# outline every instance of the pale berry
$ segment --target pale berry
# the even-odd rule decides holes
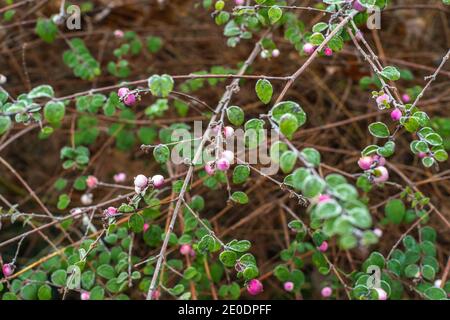
[[[402,97],[402,101],[405,103],[407,103],[411,101],[411,99],[409,95],[407,94],[403,94]]]
[[[250,295],[254,296],[260,294],[263,290],[263,286],[261,282],[257,279],[253,279],[249,281],[247,285],[247,291]]]
[[[180,253],[183,255],[189,255],[191,251],[191,246],[188,244],[184,244],[182,245],[181,245],[180,249]]]
[[[375,288],[375,289],[377,292],[378,296],[378,300],[387,300],[387,295],[386,291],[381,288]]]
[[[328,244],[327,241],[323,241],[321,245],[318,247],[319,251],[324,252],[326,252],[328,248]]]
[[[321,194],[318,199],[318,202],[321,203],[328,201],[331,199],[331,196],[330,196],[326,194]]]
[[[121,89],[120,87],[117,93],[119,97],[119,98],[123,98],[128,94],[130,90],[129,89],[125,87],[121,87]]]
[[[89,187],[87,188],[91,188],[91,189],[96,187],[98,183],[98,179],[94,176],[90,175],[91,176],[88,176],[86,180],[86,185]]]
[[[2,271],[5,277],[7,277],[11,276],[14,272],[14,265],[12,264],[4,264],[2,267]]]
[[[120,38],[119,39],[124,37],[124,32],[121,30],[118,29],[114,31],[114,35],[116,38]]]
[[[135,187],[137,187],[141,189],[144,189],[148,184],[148,178],[144,175],[140,174],[134,178],[134,183]]]
[[[227,158],[223,157],[217,161],[217,166],[218,170],[223,171],[225,171],[229,169],[230,167],[230,162]]]
[[[332,289],[329,287],[324,287],[323,289],[322,287],[321,293],[322,297],[327,298],[331,296],[332,294]]]
[[[130,93],[126,95],[123,100],[124,104],[128,106],[133,106],[136,102],[136,96],[134,94]]]
[[[126,178],[127,177],[125,173],[118,173],[116,174],[115,174],[113,178],[116,183],[120,183],[125,182]]]
[[[245,0],[235,0],[235,4],[238,6],[242,6],[243,5]]]
[[[437,279],[436,281],[435,279],[434,286],[434,287],[439,288],[441,287],[442,281],[441,279]]]
[[[209,175],[213,175],[215,172],[214,162],[208,162],[205,166],[204,168],[207,174]]]
[[[227,126],[223,128],[224,137],[227,139],[232,137],[234,134],[234,129],[232,127],[228,126]]]
[[[371,167],[373,163],[373,158],[368,156],[364,156],[366,157],[361,157],[358,161],[358,166],[363,170],[369,170]]]
[[[394,121],[398,121],[402,117],[402,113],[400,109],[396,108],[390,113],[390,115],[392,120]]]
[[[230,163],[232,163],[234,159],[234,154],[233,152],[229,150],[225,150],[224,152],[223,150],[222,157],[227,159]]]
[[[262,57],[260,58],[267,59],[269,56],[269,54],[268,50],[263,50],[260,55]]]
[[[373,232],[376,236],[380,238],[383,234],[383,231],[381,229],[377,228],[376,227],[373,231]]]
[[[305,43],[303,47],[303,50],[305,54],[310,55],[314,52],[316,48],[315,47],[315,46],[310,43]]]
[[[149,229],[150,225],[148,223],[144,223],[143,227],[143,231],[145,232]]]
[[[279,49],[274,49],[272,52],[272,57],[276,58],[279,57],[280,53]]]
[[[294,283],[290,281],[286,281],[288,282],[285,282],[283,286],[284,286],[284,290],[288,292],[291,292],[294,288]]]
[[[380,183],[385,182],[388,180],[389,176],[388,170],[383,166],[379,166],[374,170],[375,175],[374,180],[375,183]]]
[[[164,183],[164,177],[161,175],[157,175],[153,176],[151,180],[152,180],[153,186],[156,188],[160,188]]]
[[[334,51],[330,48],[328,47],[324,49],[324,54],[329,57],[330,56],[332,56],[333,52]]]
[[[93,196],[92,193],[86,193],[82,195],[80,200],[83,205],[88,205],[92,204],[93,200]]]
[[[90,300],[90,293],[86,291],[83,291],[81,294],[81,300]]]

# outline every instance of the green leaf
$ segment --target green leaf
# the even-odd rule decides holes
[[[440,135],[436,133],[428,133],[423,139],[431,145],[436,146],[442,145],[443,141]]]
[[[321,160],[321,156],[319,152],[315,149],[313,148],[304,148],[301,152],[301,156],[311,165],[315,167],[319,166]]]
[[[312,45],[317,46],[319,46],[325,39],[324,35],[323,34],[319,32],[315,32],[310,36],[309,41]]]
[[[246,240],[241,240],[239,241],[233,241],[231,242],[227,245],[231,250],[242,253],[247,251],[250,249],[251,245],[250,241]]]
[[[50,286],[48,285],[42,285],[41,287],[40,285],[38,292],[38,296],[39,300],[51,300],[52,296],[52,290]]]
[[[0,116],[0,135],[4,134],[7,130],[8,131],[11,126],[12,122],[9,116]]]
[[[328,24],[324,22],[320,22],[316,24],[315,24],[312,29],[313,32],[321,32],[327,29],[328,28]]]
[[[299,127],[297,118],[292,114],[290,113],[285,113],[280,119],[279,125],[281,133],[287,137],[288,139],[292,139],[293,135],[298,128]]]
[[[63,210],[67,208],[70,203],[70,197],[66,194],[61,194],[58,199],[57,207],[59,210]]]
[[[427,298],[431,300],[444,300],[447,298],[447,294],[446,293],[443,289],[434,287],[431,287],[426,290],[425,291],[424,293]]]
[[[319,203],[316,207],[313,215],[319,219],[328,219],[340,215],[342,211],[342,209],[338,202],[332,199],[327,201]]]
[[[53,88],[49,85],[40,85],[40,86],[33,88],[27,95],[28,98],[32,99],[44,97],[51,98],[55,97],[54,96],[54,92]]]
[[[247,195],[244,192],[240,191],[235,191],[231,196],[231,200],[232,200],[237,203],[242,204],[247,204],[249,200]]]
[[[381,122],[376,122],[369,125],[369,130],[372,135],[379,138],[388,138],[390,134],[388,127],[383,123]]]
[[[406,210],[405,206],[402,200],[398,199],[394,199],[389,201],[388,202],[385,206],[385,214],[388,219],[393,223],[396,224],[400,224],[405,216]]]
[[[148,80],[148,85],[153,96],[162,97],[164,98],[168,96],[173,89],[174,85],[174,82],[172,77],[166,74],[164,74],[160,76],[159,75],[155,75],[151,76]]]
[[[268,80],[264,79],[259,79],[256,84],[255,89],[258,97],[264,104],[268,104],[270,101],[272,97],[273,92],[273,88],[271,84]]]
[[[433,281],[435,278],[435,272],[434,268],[429,265],[425,265],[423,266],[422,267],[422,276],[429,281]]]
[[[56,271],[52,273],[51,278],[52,283],[56,284],[54,285],[65,286],[67,277],[67,274],[65,270],[59,269],[61,270],[56,270]]]
[[[289,150],[290,151],[285,151],[282,155],[280,159],[280,167],[284,174],[285,173],[290,173],[294,168],[295,164],[297,160],[297,156],[294,152]]]
[[[156,146],[153,151],[153,155],[155,159],[158,163],[162,164],[166,163],[169,159],[170,155],[170,151],[168,147],[166,145],[160,144],[161,145]]]
[[[271,24],[275,24],[281,18],[283,13],[282,12],[281,8],[275,5],[268,10],[268,14],[269,18]]]
[[[57,34],[58,29],[55,23],[50,19],[39,18],[36,24],[35,32],[41,39],[48,43],[52,43],[55,39]]]
[[[95,286],[90,292],[90,300],[103,300],[104,298],[104,289],[102,287],[98,286]]]
[[[25,300],[36,300],[38,289],[36,284],[31,283],[25,285],[20,288],[20,296]]]
[[[98,275],[104,278],[109,280],[114,278],[116,274],[114,268],[110,265],[106,264],[103,264],[97,268],[97,271]]]
[[[198,272],[195,267],[189,266],[191,267],[186,268],[183,274],[183,276],[184,278],[190,280],[188,279],[193,279],[198,273]]]
[[[228,250],[221,252],[221,254],[219,255],[219,259],[223,264],[224,266],[228,267],[232,267],[235,265],[237,258],[237,254],[233,251]]]
[[[236,126],[239,126],[243,124],[245,120],[244,112],[243,111],[240,107],[236,106],[231,106],[227,108],[226,113],[227,113],[227,117],[230,123]]]
[[[383,69],[380,73],[383,77],[389,80],[394,81],[395,81],[400,79],[400,74],[399,70],[395,67],[391,66],[388,66],[384,68]]]
[[[234,168],[233,173],[232,180],[234,184],[241,184],[245,182],[248,178],[250,174],[250,168],[246,165],[239,165]]]
[[[280,120],[283,115],[287,113],[290,113],[297,117],[298,125],[300,128],[306,121],[306,114],[300,106],[300,105],[294,102],[290,101],[283,101],[278,103],[271,109],[270,113],[275,122],[279,123]]]
[[[133,232],[138,233],[142,231],[144,226],[144,218],[140,215],[136,213],[129,218],[128,224],[130,228]]]
[[[311,175],[305,179],[305,181],[303,187],[303,195],[308,198],[312,198],[318,195],[323,191],[325,187],[325,183],[321,178]]]
[[[64,117],[65,113],[65,106],[63,102],[58,102],[51,101],[47,102],[44,108],[44,117],[50,124],[55,125],[59,124]]]

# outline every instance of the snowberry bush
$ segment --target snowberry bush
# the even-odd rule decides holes
[[[45,144],[57,137],[64,137],[51,181],[28,182],[15,160],[0,153],[1,176],[17,180],[20,187],[0,188],[1,213],[0,256],[1,267],[0,292],[2,299],[74,299],[89,300],[114,299],[247,299],[251,298],[388,300],[405,298],[446,299],[450,293],[448,246],[438,243],[439,234],[432,226],[440,225],[442,234],[448,234],[450,216],[401,169],[413,165],[432,181],[447,180],[448,139],[438,120],[432,118],[420,104],[443,71],[450,56],[448,48],[424,80],[415,78],[410,69],[401,69],[380,53],[379,37],[375,48],[366,25],[373,15],[395,5],[386,0],[321,0],[302,6],[295,1],[261,0],[193,1],[192,6],[223,34],[223,40],[229,51],[253,47],[239,63],[198,70],[193,62],[189,74],[149,73],[141,68],[138,78],[132,61],[156,58],[166,45],[161,37],[141,34],[134,30],[112,29],[98,46],[89,48],[82,36],[61,36],[69,16],[55,13],[36,20],[34,40],[46,42],[50,53],[60,35],[66,47],[59,60],[86,89],[62,96],[57,94],[65,84],[39,84],[15,95],[5,76],[0,86],[0,152],[26,139],[29,153],[35,144]],[[352,51],[366,72],[357,79],[364,96],[376,119],[361,133],[367,137],[356,159],[339,164],[323,162],[323,153],[335,152],[339,142],[331,141],[325,149],[301,143],[300,135],[311,120],[300,93],[291,95],[295,83],[312,80],[307,72],[315,63],[331,67]],[[244,224],[255,224],[261,214],[282,217],[276,223],[284,238],[283,248],[258,242],[259,234],[235,231]],[[277,67],[285,64],[289,55],[299,63],[289,66],[290,74],[281,77],[254,71],[254,63]],[[138,151],[143,160],[137,167],[131,155],[120,169],[103,175],[100,169]],[[9,1],[5,9],[0,9],[8,23],[14,22],[24,3]],[[229,227],[221,227],[219,219],[234,211],[240,215]],[[248,156],[265,146],[266,163],[252,162]],[[330,91],[335,103],[347,117],[349,111],[325,85],[317,90]],[[202,98],[200,92],[221,89],[221,97]],[[247,209],[262,197],[266,203],[253,211]],[[92,8],[85,4],[81,13],[89,21]],[[448,0],[435,4],[448,14]],[[397,154],[408,162],[401,164],[390,162]],[[267,229],[269,236],[279,240],[280,235]],[[248,102],[246,106],[238,104],[243,94]],[[312,24],[304,22],[304,16],[314,17]],[[193,121],[201,119],[200,133]],[[38,136],[30,136],[31,130],[39,130]],[[267,162],[277,169],[268,172]]]

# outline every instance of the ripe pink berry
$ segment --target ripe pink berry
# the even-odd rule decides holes
[[[411,99],[409,95],[407,94],[403,94],[402,97],[402,101],[405,103],[407,103],[411,101]]]
[[[96,187],[98,183],[98,179],[94,176],[90,175],[91,176],[88,176],[86,180],[86,183],[89,189],[90,187],[91,189]]]
[[[114,207],[109,207],[105,210],[105,214],[107,217],[111,217],[117,214],[118,212],[118,210]]]
[[[280,53],[279,49],[274,49],[272,52],[272,57],[276,58],[279,57]]]
[[[151,178],[153,184],[155,188],[160,188],[164,183],[164,177],[161,175],[156,175],[152,177],[152,180]]]
[[[149,229],[150,225],[148,223],[144,223],[143,230],[145,232]]]
[[[226,150],[222,152],[222,157],[225,158],[231,163],[234,161],[234,154],[233,152],[229,150]]]
[[[380,288],[375,288],[376,292],[377,290],[378,296],[378,300],[387,300],[387,295],[386,291]]]
[[[331,199],[331,196],[330,196],[326,194],[321,194],[318,199],[318,203],[322,203],[327,201]]]
[[[286,281],[288,282],[285,282],[283,286],[284,286],[284,290],[288,292],[291,292],[294,288],[294,283],[290,281]]]
[[[386,159],[384,157],[377,155],[373,155],[372,158],[375,163],[376,160],[377,164],[377,165],[384,166],[386,162]]]
[[[326,252],[328,248],[328,244],[327,241],[323,241],[321,245],[318,248],[320,252]]]
[[[116,183],[118,183],[125,182],[126,178],[126,174],[124,173],[118,173],[116,174],[115,174],[113,178]]]
[[[86,291],[82,291],[81,296],[81,300],[90,300],[90,293]]]
[[[136,96],[132,93],[130,93],[126,95],[123,100],[124,104],[128,106],[133,106],[136,102]]]
[[[419,158],[421,159],[426,157],[428,155],[424,152],[419,152],[418,155]]]
[[[214,163],[212,162],[208,162],[205,166],[205,170],[208,175],[214,175],[215,171]]]
[[[180,252],[182,255],[186,255],[190,254],[190,253],[192,249],[190,245],[188,244],[182,244],[180,248]]]
[[[235,4],[238,6],[242,6],[244,4],[244,0],[235,0]]]
[[[330,56],[332,56],[333,52],[331,48],[328,47],[324,49],[324,54],[329,57]]]
[[[310,43],[305,43],[303,47],[303,50],[305,54],[310,55],[314,52],[316,48],[315,47],[315,46]]]
[[[218,170],[223,171],[225,171],[229,169],[230,167],[230,161],[226,158],[224,157],[220,159],[216,162]]]
[[[140,174],[134,178],[134,183],[135,187],[137,187],[141,189],[147,187],[148,183],[148,178],[145,176],[141,174]]]
[[[2,271],[5,277],[7,277],[11,276],[14,272],[14,265],[10,264],[4,264],[2,267]]]
[[[358,11],[361,12],[365,11],[367,9],[358,1],[360,0],[355,0],[353,3],[353,8]]]
[[[130,90],[129,89],[125,87],[121,87],[118,91],[117,93],[119,97],[119,98],[123,98],[127,95]]]
[[[389,176],[388,170],[383,166],[377,166],[379,167],[375,168],[374,173],[375,174],[374,181],[376,183],[380,183],[384,182],[388,180]]]
[[[394,121],[398,121],[402,117],[402,113],[400,109],[396,108],[390,113],[390,115],[392,120]]]
[[[249,281],[247,285],[247,291],[250,295],[254,296],[260,294],[263,290],[263,286],[261,282],[257,279],[253,279]]]
[[[114,35],[116,38],[120,38],[119,39],[124,37],[124,32],[121,30],[118,29],[114,31]]]
[[[365,157],[361,157],[358,161],[358,165],[361,169],[365,170],[369,170],[371,167],[373,163],[373,161],[372,157],[366,156]]]
[[[155,290],[152,294],[152,299],[155,300],[159,300],[161,294],[159,290]]]
[[[321,293],[322,297],[326,298],[330,297],[332,293],[332,289],[329,287],[324,287],[323,289],[322,287]]]
[[[231,126],[227,126],[223,128],[224,137],[227,139],[232,137],[234,134],[234,130]]]

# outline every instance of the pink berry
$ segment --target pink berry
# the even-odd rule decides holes
[[[152,294],[152,299],[155,300],[159,300],[161,294],[159,290],[155,290]]]
[[[361,12],[365,11],[367,9],[358,1],[360,0],[355,0],[353,3],[353,8],[358,11]]]
[[[116,38],[120,38],[119,39],[124,37],[124,32],[121,30],[118,29],[114,31],[114,35]]]
[[[365,157],[361,157],[358,161],[358,166],[363,170],[369,170],[371,167],[373,163],[373,161],[372,157],[366,156]]]
[[[204,168],[207,174],[209,175],[213,175],[215,173],[215,169],[214,164],[213,162],[208,162],[205,166]]]
[[[386,162],[386,159],[383,157],[378,155],[374,155],[373,157],[372,155],[372,160],[378,164],[376,165],[383,166],[384,166]]]
[[[147,187],[148,183],[148,178],[145,176],[141,174],[134,178],[134,183],[135,187],[137,187],[142,189],[146,187]]]
[[[4,264],[2,267],[2,271],[5,277],[7,277],[11,276],[14,272],[14,265],[10,264]]]
[[[189,255],[191,251],[192,250],[190,245],[188,244],[183,244],[180,248],[180,253],[183,255]]]
[[[123,98],[127,95],[130,90],[129,89],[125,87],[121,87],[118,91],[118,93],[117,93],[119,97],[119,98]]]
[[[303,47],[303,50],[305,54],[310,55],[314,52],[316,48],[315,47],[315,46],[310,43],[305,43]]]
[[[242,6],[244,4],[244,0],[235,0],[235,4],[238,6]]]
[[[150,225],[148,223],[144,223],[143,230],[145,232],[149,229]]]
[[[118,183],[125,182],[126,178],[126,174],[124,173],[118,173],[116,174],[115,174],[113,178],[116,183]]]
[[[218,170],[223,171],[225,171],[229,169],[230,167],[230,162],[227,158],[223,157],[217,161],[217,166]]]
[[[405,103],[407,103],[411,101],[411,99],[409,95],[407,94],[403,94],[402,97],[402,101]]]
[[[330,297],[332,293],[332,289],[329,287],[324,287],[321,291],[321,293],[322,297],[326,298]]]
[[[393,121],[398,121],[402,117],[402,113],[400,109],[396,108],[391,112],[390,116]]]
[[[283,286],[284,286],[284,290],[288,292],[291,292],[294,288],[294,283],[290,281],[286,281],[288,282],[285,282]]]
[[[223,128],[223,132],[226,139],[231,138],[234,134],[234,129],[232,128],[233,127],[227,126]]]
[[[421,159],[426,157],[428,155],[424,152],[419,152],[418,157]]]
[[[253,279],[249,281],[247,285],[247,291],[250,295],[254,296],[260,294],[263,290],[263,286],[261,282],[257,279]]]
[[[384,106],[387,102],[387,104],[391,102],[391,100],[389,96],[390,95],[388,95],[384,93],[384,94],[381,95],[376,98],[377,105],[380,106]]]
[[[318,199],[318,203],[322,203],[330,200],[331,198],[332,197],[326,194],[321,194]]]
[[[105,214],[108,218],[109,217],[115,216],[118,212],[118,210],[114,207],[109,207],[105,210]]]
[[[274,49],[272,52],[272,57],[276,58],[279,57],[280,53],[279,49]]]
[[[375,174],[374,181],[376,183],[380,183],[384,182],[388,180],[389,176],[388,170],[383,166],[377,166],[379,167],[375,168],[374,173]]]
[[[327,241],[323,241],[321,245],[318,247],[319,251],[324,252],[326,252],[328,248],[328,244]]]
[[[234,161],[234,154],[233,152],[229,150],[226,150],[222,152],[222,157],[225,158],[231,163]]]
[[[91,189],[96,187],[98,183],[98,179],[94,176],[91,175],[87,177],[86,182],[87,186]]]
[[[152,177],[152,180],[151,178],[153,184],[155,188],[160,188],[164,183],[164,177],[161,175],[156,175]]]
[[[133,106],[136,102],[136,96],[134,94],[130,93],[126,95],[123,100],[125,105],[129,106]]]
[[[386,291],[380,288],[375,288],[375,289],[377,292],[378,296],[378,300],[387,300],[387,295]]]
[[[332,56],[333,52],[331,48],[328,47],[324,49],[324,54],[329,57],[330,56]]]
[[[81,300],[90,300],[90,293],[86,291],[82,291],[81,296]]]

